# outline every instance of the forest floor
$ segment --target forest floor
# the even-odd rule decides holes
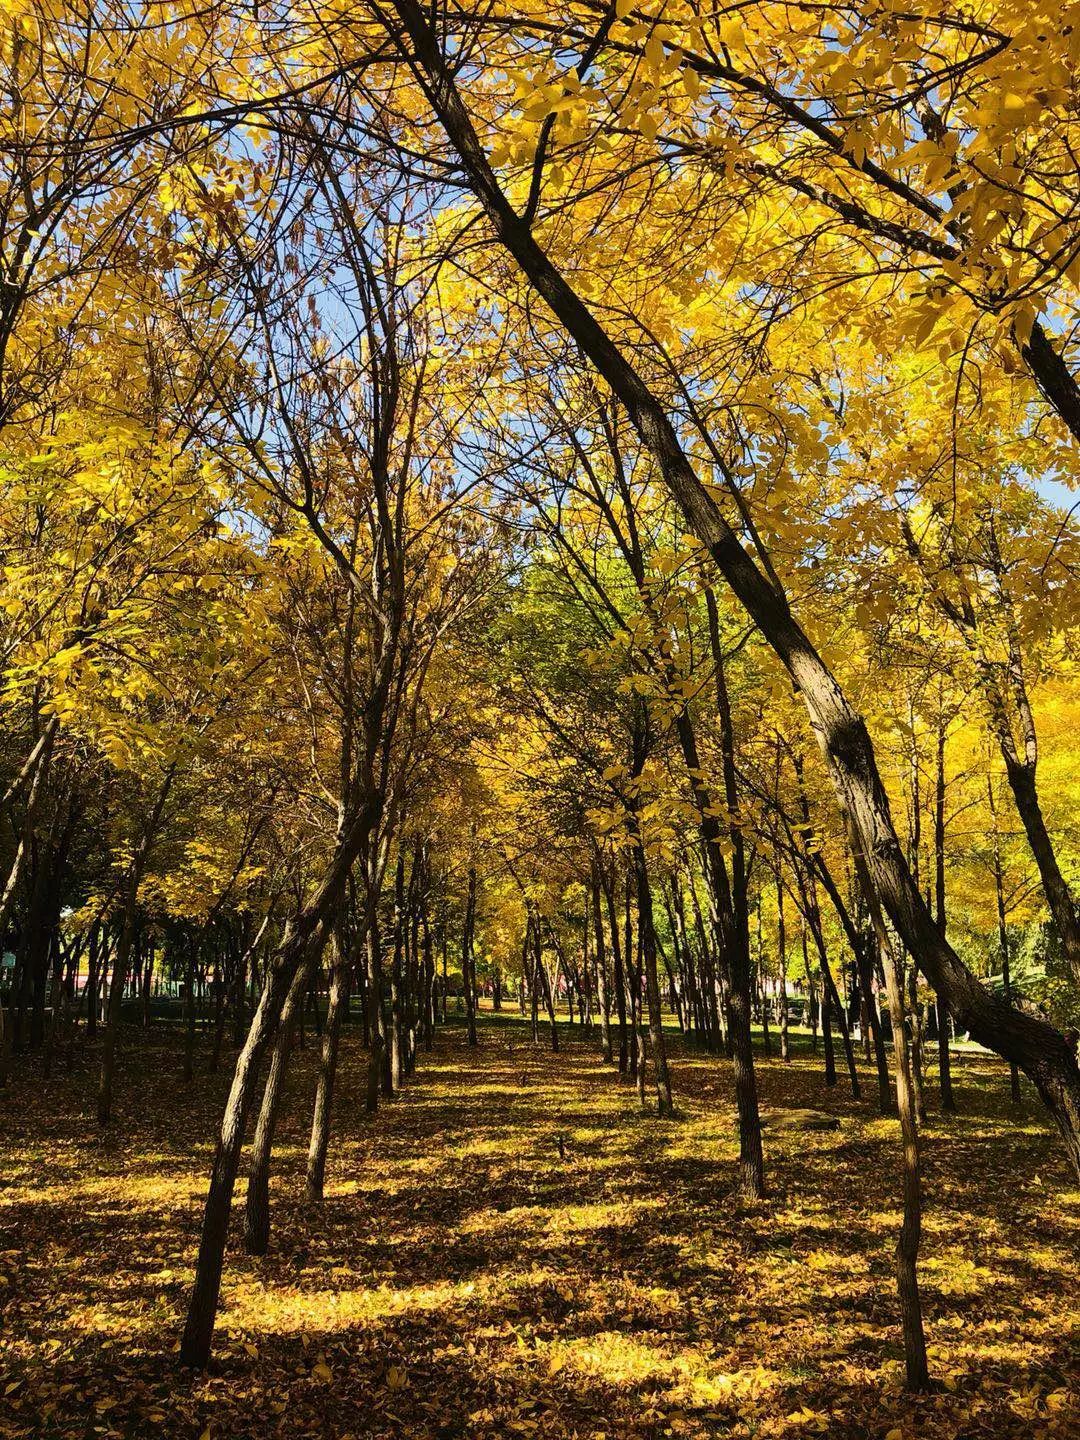
[[[736,1150],[730,1064],[673,1047],[677,1119],[641,1117],[635,1098],[576,1029],[557,1057],[531,1044],[521,1024],[488,1016],[471,1055],[459,1025],[445,1028],[405,1093],[370,1122],[361,1108],[358,1039],[345,1041],[325,1204],[314,1213],[303,1201],[303,1170],[316,1049],[311,1042],[293,1067],[275,1158],[272,1251],[253,1261],[233,1243],[227,1261],[214,1365],[203,1377],[180,1371],[176,1351],[226,1074],[182,1085],[178,1039],[165,1031],[124,1033],[116,1123],[103,1138],[93,1123],[92,1055],[49,1085],[25,1070],[0,1097],[0,1435],[27,1437],[409,1437],[576,1437],[831,1436],[854,1440],[966,1440],[1080,1436],[1080,1193],[1033,1098],[1014,1116],[1000,1066],[966,1057],[957,1067],[958,1117],[931,1113],[925,1132],[926,1216],[921,1273],[935,1394],[914,1399],[903,1392],[892,1256],[898,1224],[898,1125],[875,1116],[873,1076],[864,1072],[864,1100],[824,1087],[819,1060],[803,1048],[787,1068],[774,1058],[759,1067],[763,1105],[824,1108],[841,1118],[837,1132],[766,1134],[769,1200],[750,1205],[732,1194]]]

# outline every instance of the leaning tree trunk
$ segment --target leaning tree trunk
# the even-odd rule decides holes
[[[180,1351],[181,1364],[202,1368],[209,1359],[215,1323],[232,1198],[248,1116],[254,1099],[259,1066],[274,1037],[292,984],[310,951],[321,948],[327,923],[340,905],[349,871],[377,821],[378,805],[365,806],[345,833],[340,835],[332,858],[316,892],[289,924],[278,948],[267,964],[263,990],[238,1059],[222,1121],[205,1207],[196,1270]]]
[[[820,853],[813,855],[814,872],[820,878],[839,919],[855,958],[859,987],[874,1052],[879,1094],[879,1109],[884,1115],[893,1111],[888,1062],[880,1016],[873,991],[873,974],[874,964],[871,952],[868,948],[865,934],[861,933],[843,900],[832,876]]]
[[[313,945],[307,958],[294,977],[280,1018],[252,1145],[245,1205],[244,1246],[249,1255],[263,1255],[268,1251],[270,1231],[269,1178],[276,1122],[293,1039],[293,1032],[305,999],[307,988],[321,945]]]
[[[435,113],[462,164],[463,173],[501,243],[623,405],[692,535],[707,547],[718,569],[790,674],[804,702],[839,801],[866,858],[869,880],[899,935],[958,1023],[980,1042],[1020,1065],[1031,1077],[1060,1128],[1072,1164],[1080,1176],[1080,1070],[1074,1050],[1052,1025],[1013,1009],[986,991],[941,934],[911,875],[899,841],[866,726],[797,621],[762,548],[759,568],[694,470],[660,401],[537,243],[529,223],[514,210],[501,188],[458,92],[455,78],[419,0],[393,0],[393,8],[410,42],[409,60],[420,76]]]
[[[291,985],[310,942],[317,922],[309,907],[288,925],[279,948],[269,963],[266,982],[237,1063],[222,1121],[206,1202],[195,1277],[180,1352],[181,1364],[202,1368],[208,1362],[213,1335],[233,1190],[248,1116],[254,1098],[259,1065],[275,1033]]]

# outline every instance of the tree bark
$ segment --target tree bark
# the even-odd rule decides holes
[[[945,821],[946,787],[945,760],[947,727],[943,718],[939,723],[937,737],[934,827],[936,920],[942,937],[947,933],[945,883]],[[954,1113],[956,1109],[951,1074],[948,1009],[939,995],[936,1000],[936,1018],[940,1098],[943,1112]]]
[[[330,1128],[330,1119],[338,1059],[342,1013],[348,1002],[348,962],[346,950],[339,933],[336,929],[332,938],[331,980],[327,1018],[323,1038],[320,1068],[314,1104],[306,1174],[306,1192],[308,1200],[317,1203],[322,1202]]]
[[[613,1051],[610,1020],[611,1012],[603,918],[601,911],[598,862],[594,854],[591,869],[591,914],[594,930],[594,953],[601,1032],[601,1050],[603,1063],[612,1063]]]
[[[923,1391],[930,1386],[918,1282],[917,1265],[921,1231],[922,1205],[918,1123],[907,1037],[902,968],[886,929],[854,837],[852,844],[884,970],[893,1035],[894,1068],[903,1148],[903,1217],[896,1253],[897,1277],[905,1357],[905,1377],[908,1390]]]
[[[648,1028],[650,1048],[653,1058],[658,1115],[668,1117],[674,1113],[669,1066],[663,1029],[661,1000],[657,968],[657,950],[648,867],[643,843],[639,843],[634,849],[634,861],[643,969],[648,1011]]]
[[[462,977],[466,1014],[467,1045],[474,1048],[478,1043],[476,1019],[476,1009],[477,1003],[474,967],[472,961],[473,931],[475,920],[476,894],[476,871],[474,866],[470,865],[468,876],[462,940]]]
[[[263,1255],[268,1251],[270,1231],[269,1178],[274,1135],[282,1091],[293,1041],[293,1032],[303,1005],[313,963],[310,954],[294,976],[278,1025],[251,1150],[245,1208],[244,1245],[248,1255]]]
[[[257,1084],[259,1066],[275,1035],[291,986],[311,949],[321,950],[327,924],[342,902],[348,873],[378,822],[382,804],[376,800],[362,807],[350,825],[339,833],[331,860],[316,891],[286,927],[282,940],[267,964],[263,990],[237,1062],[222,1121],[205,1206],[196,1270],[180,1351],[181,1364],[202,1368],[209,1359],[215,1323],[232,1198],[246,1126]]]

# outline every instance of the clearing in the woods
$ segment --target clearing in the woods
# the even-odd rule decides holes
[[[97,1132],[84,1067],[44,1088],[28,1068],[10,1085],[0,1121],[3,1436],[440,1437],[802,1436],[977,1440],[1080,1435],[1080,1192],[1035,1101],[1017,1118],[999,1062],[966,1056],[956,1062],[961,1114],[946,1119],[932,1110],[924,1130],[926,1219],[920,1270],[935,1392],[906,1394],[893,1273],[900,1186],[898,1123],[824,1085],[807,1037],[798,1036],[792,1063],[758,1060],[764,1111],[808,1106],[840,1118],[837,1131],[766,1130],[770,1200],[748,1203],[735,1193],[737,1138],[729,1061],[699,1056],[671,1036],[679,1106],[673,1121],[640,1114],[635,1092],[599,1061],[595,1040],[563,1025],[559,1055],[534,1046],[523,1023],[485,1015],[475,1053],[456,1024],[438,1030],[435,1051],[399,1098],[370,1119],[363,1110],[358,1037],[346,1032],[325,1201],[315,1210],[302,1197],[316,1047],[310,1037],[290,1075],[274,1159],[271,1253],[255,1260],[230,1243],[214,1364],[198,1377],[175,1364],[216,1127],[228,1076],[183,1088],[174,1039],[164,1031],[125,1038],[127,1077],[113,1130]]]

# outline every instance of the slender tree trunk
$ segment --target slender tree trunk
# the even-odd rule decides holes
[[[816,1054],[818,1050],[818,1032],[819,1010],[814,982],[809,962],[809,957],[807,943],[807,928],[804,916],[801,926],[801,944],[804,972],[806,979],[808,995],[808,1019],[811,1031],[811,1047],[812,1053]]]
[[[1006,1001],[1012,1003],[1009,945],[1002,862],[993,783],[992,779],[988,774],[987,787],[992,823],[993,855],[999,944],[1002,967],[1002,985]],[[1010,1096],[1013,1104],[1019,1104],[1021,1099],[1018,1066],[1010,1061]]]
[[[947,727],[943,718],[939,723],[937,737],[934,833],[935,862],[936,920],[942,937],[946,937],[947,929],[945,885],[945,814],[946,792],[945,760]],[[936,1007],[939,1083],[941,1104],[943,1112],[954,1113],[956,1109],[951,1073],[949,1038],[949,1016],[947,1007],[941,997],[936,996]]]
[[[331,980],[327,1018],[324,1032],[320,1068],[315,1098],[307,1164],[306,1191],[308,1200],[317,1203],[322,1201],[330,1130],[330,1120],[338,1058],[342,1013],[348,1002],[348,964],[346,950],[336,929],[332,938]]]
[[[876,997],[873,991],[873,963],[870,947],[872,939],[864,934],[858,936],[857,960],[860,990],[864,996],[867,1023],[873,1047],[873,1053],[878,1081],[878,1093],[879,1109],[882,1114],[892,1113],[893,1105],[886,1048]]]
[[[104,1126],[110,1122],[112,1110],[112,1096],[116,1064],[117,1035],[120,1023],[128,960],[132,944],[136,920],[137,877],[133,877],[129,884],[120,934],[113,963],[108,999],[108,1006],[104,1028],[97,1100],[97,1117],[99,1125]]]
[[[88,973],[86,989],[86,1038],[91,1041],[96,1038],[98,1012],[102,940],[102,927],[96,919],[91,926],[88,944]]]
[[[191,1083],[194,1073],[194,1053],[196,1037],[196,943],[194,935],[187,935],[184,940],[185,960],[184,964],[185,982],[185,1038],[183,1075],[185,1083]]]
[[[478,1045],[476,1019],[477,999],[475,985],[475,975],[472,959],[473,935],[476,901],[476,867],[469,865],[462,943],[462,976],[466,1015],[467,1043],[471,1048]]]
[[[908,997],[907,1011],[909,1023],[911,1062],[911,1082],[917,1116],[920,1123],[924,1123],[926,1119],[924,1088],[924,1053],[922,1015],[918,997],[918,976],[914,959],[907,971]]]
[[[594,950],[597,991],[600,1015],[602,1060],[606,1063],[611,1063],[613,1056],[610,1016],[610,996],[608,982],[604,929],[600,898],[600,885],[597,860],[594,855],[591,871],[591,912],[594,931]]]
[[[1035,764],[1006,757],[1006,772],[1027,839],[1038,868],[1043,890],[1061,942],[1063,956],[1074,978],[1080,983],[1080,921],[1077,916],[1076,903],[1062,872],[1043,815],[1038,795]]]
[[[826,1085],[832,1087],[836,1082],[836,1074],[832,1026],[833,1015],[838,1017],[853,1099],[860,1099],[860,1088],[853,1047],[845,1010],[836,986],[825,943],[813,872],[808,870],[802,893],[806,917],[818,953],[822,987],[821,1016],[825,1055]]]
[[[663,1117],[672,1115],[674,1111],[671,1088],[670,1073],[663,1030],[660,990],[657,969],[656,941],[647,862],[643,844],[637,844],[634,853],[638,910],[645,984],[648,1008],[648,1022],[649,1038],[654,1067],[658,1114]]]
[[[309,957],[296,972],[284,1006],[275,1039],[251,1151],[245,1207],[244,1244],[248,1255],[263,1255],[268,1251],[270,1231],[269,1178],[275,1128],[291,1048],[294,1042],[294,1031],[305,997],[312,961]]]
[[[395,872],[394,899],[394,924],[392,957],[390,971],[390,1056],[391,1084],[394,1094],[400,1092],[405,1068],[403,1029],[403,958],[406,920],[405,909],[405,887],[404,883],[405,863],[404,854],[399,851]]]
[[[209,1359],[215,1323],[231,1204],[247,1120],[254,1098],[259,1066],[273,1038],[294,979],[312,949],[319,953],[325,938],[325,927],[342,902],[349,869],[370,838],[381,811],[378,803],[365,805],[346,830],[340,831],[333,857],[315,894],[286,927],[282,941],[268,962],[262,993],[238,1059],[223,1117],[205,1206],[196,1271],[180,1351],[181,1364],[202,1368]],[[372,914],[369,933],[375,926]]]
[[[181,1364],[202,1368],[207,1363],[212,1341],[232,1196],[247,1118],[254,1098],[259,1064],[274,1034],[292,982],[313,934],[312,906],[295,921],[290,922],[281,943],[268,966],[265,984],[237,1064],[224,1113],[207,1197],[195,1277],[180,1351]]]
[[[619,1042],[618,1065],[620,1076],[627,1076],[630,1062],[627,1029],[626,988],[622,947],[615,897],[614,875],[609,876],[607,869],[601,868],[600,876],[605,898],[605,904],[608,914],[613,966],[613,986],[615,998]]]
[[[43,1060],[43,1079],[51,1078],[53,1060],[61,1031],[63,1009],[65,1003],[63,977],[63,956],[59,934],[54,934],[52,942],[52,969],[50,990],[52,1011]]]
[[[903,1218],[896,1251],[897,1276],[905,1357],[906,1386],[911,1391],[924,1391],[930,1386],[917,1271],[922,1211],[918,1123],[907,1037],[902,969],[886,930],[881,912],[868,881],[861,859],[856,862],[869,908],[884,970],[893,1034],[894,1068],[903,1147]],[[857,845],[853,840],[853,849],[858,857]]]
[[[762,1199],[765,1194],[764,1162],[752,1040],[752,975],[749,928],[748,877],[738,806],[734,735],[717,603],[710,587],[705,594],[720,732],[724,793],[732,855],[732,873],[729,881],[720,842],[722,833],[713,820],[716,808],[704,787],[694,793],[710,803],[698,805],[705,862],[711,868],[719,921],[719,934],[729,982],[730,1036],[739,1122],[741,1188],[746,1195]],[[696,744],[686,742],[693,737],[685,710],[681,735],[683,752],[689,772],[699,773]]]
[[[153,979],[155,960],[155,945],[151,939],[146,945],[146,955],[143,967],[141,991],[142,995],[142,1025],[144,1029],[149,1029],[152,1022],[152,1005]]]
[[[778,916],[778,961],[780,996],[780,1055],[783,1063],[790,1062],[788,1005],[787,990],[786,930],[785,924],[784,895],[778,859],[776,873],[776,892]]]
[[[432,937],[429,919],[427,897],[425,893],[421,901],[422,944],[424,963],[424,1008],[423,1043],[425,1051],[431,1051],[434,1043],[434,1035],[437,1013],[436,978]]]
[[[534,929],[534,982],[542,991],[549,1019],[550,1039],[552,1053],[557,1052],[559,1047],[556,1010],[550,977],[543,956],[543,943],[540,918],[537,913]]]
[[[969,598],[955,604],[930,575],[925,558],[908,521],[901,524],[907,547],[929,580],[933,597],[942,613],[955,625],[970,653],[989,712],[990,729],[997,742],[1005,765],[1006,775],[1040,878],[1042,889],[1062,945],[1063,958],[1075,981],[1080,982],[1080,920],[1076,900],[1063,874],[1042,812],[1038,789],[1038,738],[1012,600],[1009,592],[992,521],[985,536],[998,589],[997,610],[1005,625],[1008,659],[1005,668],[989,659],[981,643],[979,617]],[[1019,735],[1015,734],[1009,699],[1019,727]]]
[[[17,845],[0,900],[0,948],[5,941],[19,883],[24,870],[48,773],[53,740],[59,726],[54,717],[38,740],[13,787],[9,787],[9,799],[27,781],[30,787]],[[16,1019],[15,1006],[21,989],[18,972],[12,978],[7,1027],[0,1013],[0,1085],[6,1084],[9,1054],[12,1046],[22,1042],[21,1019]]]
[[[378,909],[369,902],[366,930],[367,998],[369,1033],[369,1052],[365,1103],[368,1113],[376,1113],[378,1106],[384,1065],[385,1031],[382,997],[382,964]]]

